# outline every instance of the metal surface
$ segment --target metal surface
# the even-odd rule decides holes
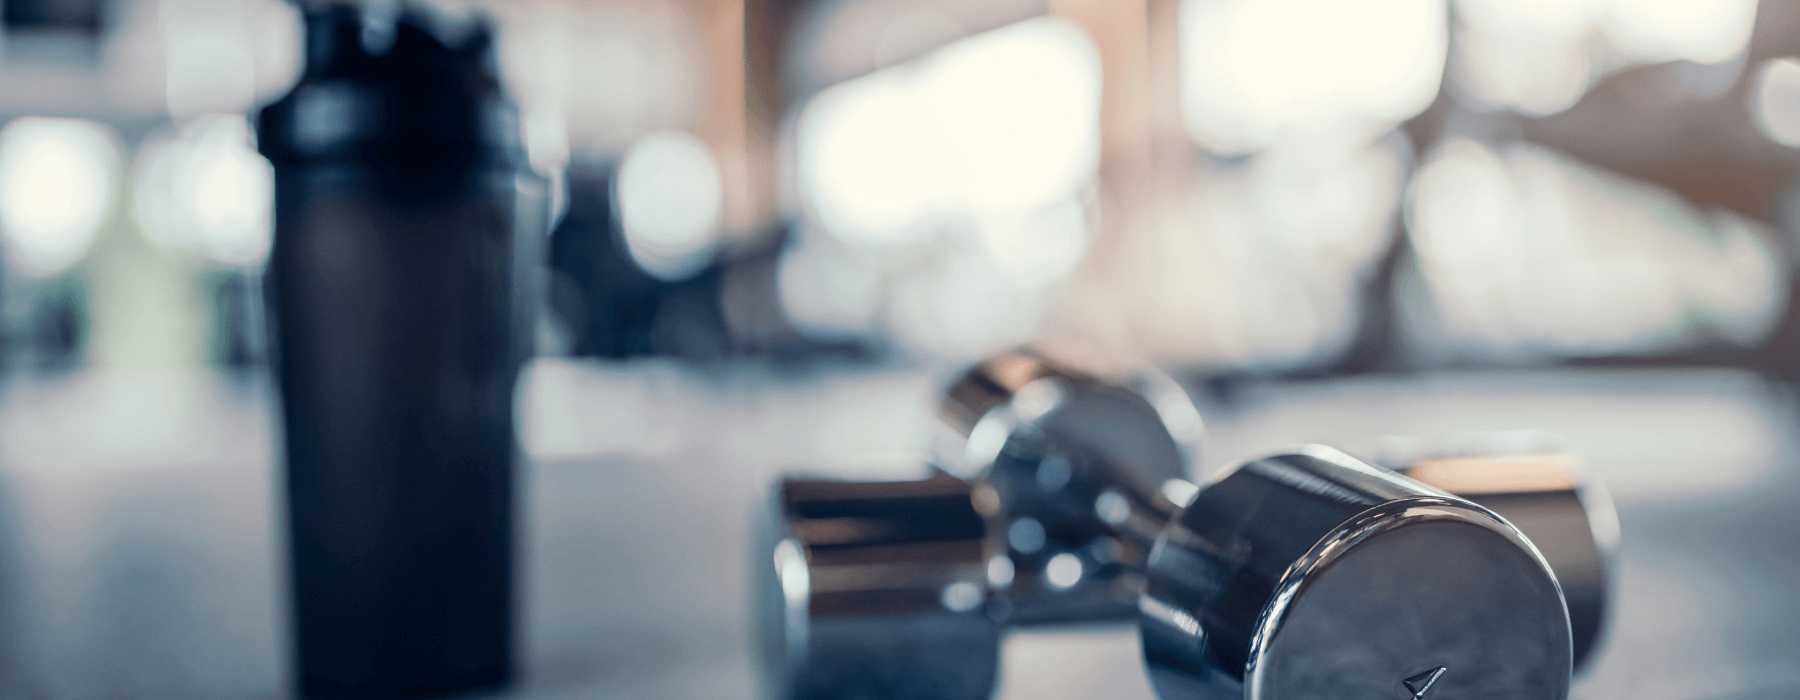
[[[1199,422],[1184,417],[1191,406],[1180,389],[1154,370],[1114,371],[1104,378],[1028,349],[995,356],[966,372],[947,391],[941,418],[962,436],[939,462],[960,465],[962,475],[988,480],[999,492],[1008,523],[1027,517],[1043,525],[1045,545],[1032,553],[1010,548],[1017,574],[1006,591],[1016,602],[1011,623],[1084,622],[1135,616],[1144,555],[1164,524],[1191,495],[1191,487],[1168,479],[1185,479],[1191,459],[1201,451]],[[1602,639],[1609,582],[1609,562],[1617,541],[1618,523],[1605,490],[1561,450],[1561,440],[1540,431],[1463,433],[1440,441],[1388,439],[1380,463],[1398,469],[1427,484],[1497,511],[1525,534],[1546,558],[1564,591],[1573,628],[1576,670],[1583,669]],[[1077,558],[1084,578],[1073,586],[1061,589],[1048,583],[1043,571],[1052,557],[1065,553]],[[1108,492],[1125,498],[1108,497],[1110,522],[1094,505]],[[992,458],[980,450],[1001,435],[1004,444]]]
[[[1577,458],[1561,447],[1561,440],[1532,430],[1537,440],[1519,445],[1516,433],[1479,433],[1451,438],[1397,462],[1382,459],[1407,476],[1495,511],[1526,535],[1544,556],[1558,580],[1568,608],[1573,636],[1574,668],[1579,673],[1586,668],[1603,640],[1612,583],[1610,570],[1618,547],[1619,525],[1612,499],[1598,479],[1583,471]]]
[[[960,464],[981,466],[964,472],[992,486],[999,497],[1010,568],[989,572],[999,613],[1016,604],[1005,623],[1022,626],[1052,622],[1098,623],[1114,618],[1125,603],[1136,620],[1138,607],[1132,593],[1142,590],[1143,558],[1155,536],[1175,513],[1174,498],[1186,504],[1183,482],[1152,489],[1132,466],[1176,463],[1166,457],[1192,448],[1193,441],[1174,440],[1167,422],[1137,390],[1022,353],[1008,353],[975,367],[951,386],[941,418],[951,425],[964,425],[974,437],[955,444],[959,450],[978,451],[982,439],[1003,445],[993,458],[978,454]],[[1580,472],[1567,455],[1524,455],[1549,449],[1531,449],[1496,432],[1493,439],[1473,440],[1467,435],[1435,444],[1420,440],[1383,439],[1412,449],[1387,449],[1381,461],[1403,468],[1446,492],[1492,504],[1538,545],[1566,590],[1573,630],[1576,667],[1591,656],[1603,620],[1609,543],[1616,541],[1617,523],[1602,492],[1590,489],[1585,497],[1597,507],[1584,508]],[[1054,555],[1076,558],[1077,585],[1058,587],[1048,580],[1047,564]],[[839,483],[839,497],[880,495],[890,484]],[[1061,525],[1021,534],[1020,520]],[[943,657],[944,670],[954,672],[968,660]],[[1068,547],[1067,539],[1088,537],[1088,547]],[[1092,505],[1109,493],[1111,512]],[[930,561],[912,560],[909,568],[934,566]],[[880,626],[868,625],[868,634],[883,635]],[[1068,468],[1078,458],[1091,468]],[[1481,458],[1468,456],[1485,453],[1513,456]]]
[[[937,448],[939,465],[958,476],[991,484],[1000,499],[1013,574],[998,586],[1013,604],[1009,623],[1026,624],[1132,618],[1142,586],[1141,568],[1150,543],[1190,488],[1187,481],[1203,430],[1199,415],[1183,390],[1167,376],[1146,367],[1100,368],[1096,361],[1078,366],[1035,347],[996,355],[965,372],[946,391],[940,417],[951,433]]]
[[[998,668],[1000,629],[988,593],[989,564],[1001,551],[988,521],[994,506],[992,493],[946,474],[922,481],[863,483],[789,478],[778,483],[752,558],[765,698],[803,700],[853,697],[870,700],[983,700],[992,694]]]
[[[1490,511],[1328,449],[1315,446],[1246,462],[1205,488],[1158,539],[1150,556],[1147,591],[1142,602],[1141,634],[1152,681],[1163,700],[1194,698],[1419,697],[1559,699],[1569,694],[1572,654],[1568,619],[1557,585],[1542,558],[1520,533]]]

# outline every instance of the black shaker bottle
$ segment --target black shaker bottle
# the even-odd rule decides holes
[[[408,3],[306,3],[305,71],[292,93],[260,112],[259,145],[275,167],[275,235],[266,286],[283,414],[298,691],[306,698],[425,697],[504,685],[513,673],[514,381],[525,350],[525,266],[543,223],[541,182],[525,172],[515,124],[496,77],[490,31],[481,20],[451,21]]]

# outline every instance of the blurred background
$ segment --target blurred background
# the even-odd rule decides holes
[[[1316,440],[1368,455],[1389,436],[1528,429],[1554,430],[1615,492],[1623,531],[1609,644],[1576,689],[1579,698],[1774,698],[1800,694],[1800,457],[1793,386],[1800,374],[1800,5],[1770,0],[500,0],[433,3],[444,14],[490,17],[531,167],[553,185],[534,359],[520,379],[524,697],[749,698],[755,693],[748,652],[747,522],[772,474],[791,469],[859,476],[921,475],[939,391],[960,366],[1022,341],[1073,338],[1168,369],[1199,403],[1212,435],[1195,476],[1286,443]],[[3,0],[0,56],[0,698],[276,698],[290,695],[277,452],[261,284],[271,231],[272,169],[253,143],[255,110],[285,94],[302,70],[300,9],[282,0]],[[1022,632],[1007,643],[1001,698],[1149,697],[1131,634],[1110,628]]]

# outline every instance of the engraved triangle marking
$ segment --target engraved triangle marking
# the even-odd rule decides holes
[[[1407,690],[1412,693],[1413,700],[1425,700],[1426,694],[1435,684],[1442,675],[1447,671],[1447,667],[1439,667],[1428,671],[1420,673],[1405,679],[1403,683]]]

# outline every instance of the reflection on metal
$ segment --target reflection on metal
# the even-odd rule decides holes
[[[1413,691],[1436,687],[1441,695],[1562,699],[1567,696],[1571,670],[1570,626],[1557,584],[1541,556],[1516,529],[1489,511],[1327,448],[1313,446],[1244,463],[1206,488],[1159,537],[1149,559],[1148,584],[1140,618],[1145,658],[1161,698],[1391,697],[1396,678],[1414,679],[1420,666],[1458,669]]]
[[[902,666],[922,674],[965,677],[974,662],[989,663],[985,641],[997,625],[1106,620],[1125,610],[1142,620],[1146,655],[1165,700],[1226,692],[1266,698],[1282,692],[1395,692],[1397,683],[1417,699],[1447,692],[1437,686],[1487,688],[1552,699],[1566,692],[1573,663],[1590,655],[1604,600],[1606,524],[1590,516],[1576,492],[1582,480],[1571,457],[1522,438],[1488,441],[1533,456],[1501,458],[1465,451],[1411,452],[1400,465],[1436,486],[1490,504],[1506,517],[1390,471],[1364,465],[1332,449],[1315,447],[1250,463],[1202,488],[1188,479],[1186,457],[1198,449],[1199,416],[1169,421],[1173,401],[1154,387],[1083,373],[1039,350],[1020,350],[990,358],[952,383],[941,416],[952,433],[936,454],[945,474],[927,482],[831,484],[839,501],[883,500],[937,483],[994,520],[981,536],[990,548],[982,560],[946,549],[926,551],[867,580],[827,570],[814,555],[809,578],[863,589],[907,580],[921,587],[920,604],[941,616],[983,608],[990,623],[951,635],[947,622],[918,633],[913,615],[865,615],[862,647],[824,643],[804,635],[821,624],[817,609],[794,615],[772,595],[766,610],[788,610],[787,634],[765,646],[807,659],[831,648],[831,658],[883,677]],[[872,542],[935,526],[930,515],[892,505],[852,515],[841,509],[810,509],[806,518],[787,517],[781,534],[813,548]],[[849,693],[848,667],[809,662],[791,669],[776,697]],[[963,657],[917,654],[902,639],[961,640]],[[1373,658],[1368,668],[1344,671],[1342,681],[1307,674],[1305,667]],[[899,598],[886,587],[864,603],[890,609]],[[890,698],[909,685],[888,683],[867,691]],[[1568,606],[1549,567],[1567,580]],[[1541,554],[1511,522],[1540,538]],[[958,572],[947,578],[926,578],[926,571]]]
[[[1410,477],[1438,488],[1471,498],[1477,495],[1491,495],[1570,490],[1578,486],[1577,463],[1571,455],[1560,454],[1432,459],[1418,462],[1405,470]]]
[[[1520,444],[1520,434],[1489,431],[1458,436],[1437,447],[1389,463],[1413,479],[1470,500],[1501,515],[1534,543],[1554,572],[1566,600],[1573,637],[1573,662],[1577,671],[1586,667],[1603,638],[1609,597],[1611,561],[1617,546],[1618,522],[1610,497],[1597,479],[1584,473],[1576,457],[1560,449],[1556,436],[1541,433],[1523,438],[1532,444]]]
[[[1446,668],[1441,666],[1405,679],[1403,683],[1407,690],[1412,693],[1414,700],[1425,700],[1426,695],[1441,676],[1446,672]]]
[[[755,557],[761,654],[766,696],[773,699],[878,698],[931,698],[983,700],[990,695],[997,674],[1000,612],[987,592],[1011,576],[989,505],[978,487],[945,474],[924,481],[863,483],[790,478],[778,483]]]
[[[1127,618],[1135,615],[1144,555],[1163,524],[1180,506],[1168,484],[1186,484],[1202,431],[1200,416],[1181,388],[1169,377],[1144,367],[1110,365],[1097,360],[1070,361],[1073,351],[1038,347],[1014,350],[991,357],[962,375],[949,387],[939,415],[948,428],[937,450],[937,466],[958,476],[991,484],[1011,524],[1009,535],[1013,573],[1006,594],[1012,603],[1010,624]]]

